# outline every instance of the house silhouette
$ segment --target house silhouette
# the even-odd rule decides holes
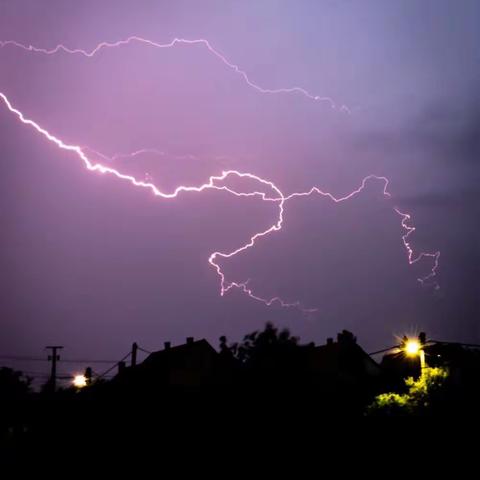
[[[334,377],[341,381],[355,385],[369,379],[378,378],[381,374],[381,367],[358,345],[355,335],[344,329],[341,333],[338,333],[336,343],[332,338],[328,338],[325,345],[314,347],[310,355],[310,368],[321,378],[326,376],[330,377]]]
[[[166,341],[163,349],[152,353],[141,363],[133,367],[123,368],[110,383],[115,391],[141,398],[166,398],[170,396],[199,393],[232,399],[247,403],[257,401],[260,397],[279,398],[278,402],[310,396],[312,400],[319,399],[326,401],[330,398],[332,404],[338,403],[339,399],[359,402],[374,392],[381,375],[381,369],[357,343],[353,334],[345,330],[338,334],[336,342],[329,338],[324,346],[290,344],[287,348],[273,344],[265,346],[248,361],[240,361],[228,348],[222,348],[219,353],[206,339],[195,340],[190,336],[184,344],[173,346]]]
[[[228,384],[234,370],[231,359],[227,359],[213,348],[208,341],[204,339],[196,340],[192,337],[187,337],[186,343],[172,347],[171,342],[165,342],[162,350],[150,353],[146,359],[137,366],[122,368],[111,383],[117,388],[123,390],[130,390],[140,395],[144,392],[150,394],[164,392],[182,393],[204,391]]]

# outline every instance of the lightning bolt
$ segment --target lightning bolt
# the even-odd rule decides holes
[[[411,214],[401,212],[398,207],[394,207],[394,211],[402,218],[401,223],[402,227],[407,231],[402,237],[402,240],[407,253],[408,260],[410,265],[415,263],[426,257],[433,259],[433,266],[429,274],[424,277],[418,278],[418,281],[423,285],[432,284],[437,291],[440,287],[439,285],[435,280],[436,275],[439,265],[440,251],[432,253],[428,252],[420,252],[416,257],[408,239],[409,236],[417,229],[413,226],[407,224],[411,221]]]
[[[109,157],[88,147],[68,144],[25,116],[21,111],[14,107],[5,94],[0,92],[0,98],[10,112],[14,114],[20,122],[33,128],[37,132],[59,148],[77,156],[89,171],[111,175],[136,187],[148,190],[156,196],[166,199],[172,199],[183,193],[198,193],[208,190],[219,190],[238,197],[257,197],[264,201],[276,203],[278,213],[274,223],[264,230],[253,235],[245,244],[230,252],[214,251],[207,260],[215,270],[220,280],[220,296],[224,295],[233,288],[237,288],[253,299],[261,302],[268,306],[277,303],[283,307],[295,307],[308,314],[318,309],[305,307],[299,302],[287,302],[279,297],[266,298],[256,295],[248,285],[249,281],[237,282],[227,280],[217,260],[231,258],[255,246],[257,241],[282,229],[286,202],[297,197],[307,197],[315,194],[329,198],[332,202],[339,203],[351,199],[364,190],[368,181],[375,180],[384,182],[383,197],[392,198],[387,189],[389,181],[386,177],[371,174],[365,177],[358,188],[344,196],[337,197],[316,187],[304,192],[297,192],[286,195],[272,182],[250,173],[233,170],[227,170],[218,175],[211,175],[207,182],[197,186],[180,185],[171,192],[163,192],[150,181],[142,181],[131,175],[124,174],[117,169],[92,160],[87,154],[88,151],[110,163],[117,159],[129,158],[148,153],[164,156],[164,152],[154,149],[142,149],[126,154],[119,154]],[[27,51],[51,55],[62,51],[69,54],[81,54],[88,58],[92,57],[103,49],[118,47],[136,42],[159,48],[169,48],[179,44],[201,44],[233,71],[241,76],[248,85],[263,94],[298,93],[314,101],[327,102],[334,109],[350,113],[346,106],[337,107],[331,98],[314,95],[300,87],[273,89],[263,88],[251,81],[247,73],[231,62],[219,52],[205,39],[189,40],[177,38],[166,44],[161,44],[135,35],[126,39],[111,43],[103,41],[90,51],[68,48],[61,44],[50,50],[35,47],[31,45],[27,46],[15,41],[0,41],[0,47],[11,45]],[[417,280],[424,285],[431,284],[439,288],[435,280],[439,262],[440,252],[422,252],[415,255],[409,240],[410,235],[416,230],[410,224],[411,216],[394,206],[393,211],[401,217],[401,226],[406,232],[401,238],[407,254],[407,258],[410,265],[426,257],[433,259],[433,267],[428,275]],[[224,184],[228,177],[246,178],[252,180],[271,192],[261,191],[238,191]],[[189,155],[184,158],[196,158]]]
[[[402,237],[402,241],[407,254],[407,258],[410,265],[415,264],[423,258],[431,258],[433,261],[433,266],[429,274],[423,277],[416,279],[423,285],[431,285],[437,290],[440,288],[435,279],[439,265],[440,251],[432,252],[421,252],[416,255],[408,239],[411,234],[416,230],[416,227],[407,224],[411,221],[411,215],[407,213],[402,212],[398,207],[394,206],[393,209],[395,213],[401,217],[401,227],[407,231]],[[361,192],[365,188],[368,181],[374,179],[384,183],[383,194],[385,198],[391,198],[392,196],[388,189],[389,182],[388,178],[371,174],[365,177],[362,181],[359,187],[343,197],[334,197],[331,193],[320,190],[318,187],[313,187],[309,190],[305,192],[296,192],[284,197],[285,202],[296,197],[304,197],[316,194],[326,197],[336,203],[342,202],[352,198]]]
[[[336,203],[351,199],[362,191],[369,180],[374,179],[384,182],[383,195],[391,198],[391,194],[387,190],[388,178],[371,175],[364,178],[359,187],[343,197],[336,197],[332,194],[315,187],[305,192],[298,192],[285,196],[279,188],[272,182],[252,174],[231,170],[223,171],[219,176],[211,176],[207,182],[199,186],[178,186],[173,192],[167,193],[158,189],[153,183],[139,180],[131,175],[124,174],[114,168],[92,161],[80,146],[68,144],[25,116],[21,111],[15,108],[4,93],[0,92],[0,98],[4,103],[9,111],[15,115],[22,123],[31,127],[60,149],[75,154],[89,171],[112,175],[137,187],[149,190],[156,196],[166,199],[172,199],[184,192],[202,192],[206,190],[220,190],[239,197],[259,197],[264,201],[275,202],[278,206],[278,215],[276,221],[269,228],[253,235],[248,242],[233,251],[227,252],[214,251],[209,257],[208,262],[215,270],[220,279],[220,292],[222,296],[235,286],[253,299],[260,301],[269,306],[276,302],[283,307],[296,307],[305,313],[315,312],[316,308],[305,308],[298,302],[289,303],[276,296],[269,299],[258,296],[248,286],[248,282],[228,282],[216,258],[228,259],[254,246],[258,240],[270,234],[281,230],[284,219],[284,207],[286,202],[292,198],[308,196],[318,194],[327,197]],[[415,257],[408,238],[416,228],[406,224],[412,218],[395,207],[395,212],[402,217],[401,225],[407,232],[402,239],[408,255],[408,260],[411,265],[424,257],[431,257],[435,258],[435,263],[429,275],[418,279],[422,284],[435,277],[440,252],[432,253],[423,252]],[[276,195],[270,196],[261,191],[241,192],[220,184],[231,176],[250,179],[271,190]]]
[[[171,48],[181,44],[190,45],[201,45],[205,48],[231,70],[240,76],[248,86],[263,94],[299,94],[311,100],[318,102],[326,102],[333,109],[350,114],[351,110],[347,106],[343,105],[338,106],[331,97],[315,95],[300,86],[295,86],[287,88],[280,88],[274,89],[261,87],[250,79],[249,75],[237,65],[231,62],[205,39],[193,39],[175,38],[167,43],[160,43],[138,36],[131,36],[125,39],[112,42],[101,42],[89,51],[77,48],[73,49],[60,44],[51,49],[39,48],[32,45],[26,45],[13,40],[0,41],[0,48],[11,46],[17,47],[29,52],[33,52],[48,55],[52,55],[62,52],[70,54],[77,54],[90,58],[94,56],[104,49],[121,47],[133,43],[137,43],[161,49]]]

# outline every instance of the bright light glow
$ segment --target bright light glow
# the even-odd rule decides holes
[[[406,342],[405,347],[405,351],[407,355],[414,356],[418,355],[421,349],[420,343],[416,340],[415,339],[411,339]]]
[[[86,386],[87,386],[87,380],[85,376],[83,375],[75,375],[73,381],[73,385],[78,388],[82,388]]]

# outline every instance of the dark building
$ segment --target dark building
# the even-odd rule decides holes
[[[317,412],[347,411],[355,414],[360,412],[379,390],[381,369],[358,344],[353,334],[345,330],[337,335],[337,342],[329,339],[326,345],[298,345],[294,342],[260,342],[253,347],[246,359],[240,360],[224,341],[219,353],[204,339],[195,341],[190,337],[184,345],[173,346],[167,341],[163,350],[151,353],[143,362],[133,367],[125,368],[104,388],[110,399],[129,398],[146,402],[168,402],[173,412],[181,402],[187,402],[197,410],[201,404],[205,410],[219,408],[241,409],[292,408],[295,404]]]
[[[303,382],[315,386],[325,384],[357,387],[366,383],[374,382],[381,374],[381,368],[357,343],[355,335],[345,330],[337,335],[337,341],[328,338],[326,345],[316,346],[312,344],[295,346],[285,349],[268,349],[255,356],[255,361],[243,363],[236,359],[225,349],[218,352],[204,339],[195,341],[190,336],[185,344],[171,347],[170,342],[165,342],[164,349],[150,354],[142,363],[134,367],[124,368],[113,381],[117,383],[131,384],[136,387],[149,385],[153,388],[193,390],[214,386],[225,386],[235,381],[242,383],[248,376],[254,376],[264,384],[280,379],[287,382],[293,380],[293,383]]]
[[[146,391],[153,393],[199,391],[227,384],[231,377],[232,363],[231,359],[226,360],[204,339],[195,341],[192,337],[188,337],[186,343],[178,346],[172,346],[170,342],[165,342],[164,349],[152,353],[141,363],[133,367],[123,368],[111,382],[119,387],[136,391],[140,394]]]
[[[217,351],[204,339],[196,341],[190,336],[186,343],[178,346],[171,346],[170,342],[166,342],[163,350],[150,354],[138,368],[139,372],[149,378],[151,382],[155,382],[163,386],[176,388],[197,389],[203,386],[213,385],[219,381],[219,377],[223,370],[220,364],[221,359]]]
[[[381,372],[381,368],[357,343],[356,338],[351,332],[344,330],[338,334],[336,343],[332,338],[327,339],[327,343],[322,346],[314,347],[310,354],[310,368],[321,378],[326,376],[330,377],[334,377],[343,382],[353,384],[361,383],[367,379],[380,377]]]

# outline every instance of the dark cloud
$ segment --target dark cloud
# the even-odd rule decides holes
[[[448,103],[448,99],[439,104],[426,106],[403,123],[392,128],[384,127],[371,131],[358,131],[355,140],[357,145],[370,149],[388,150],[394,154],[402,153],[402,151],[428,153],[436,156],[437,160],[445,160],[451,162],[479,164],[480,160],[480,103],[466,104],[463,109]]]

